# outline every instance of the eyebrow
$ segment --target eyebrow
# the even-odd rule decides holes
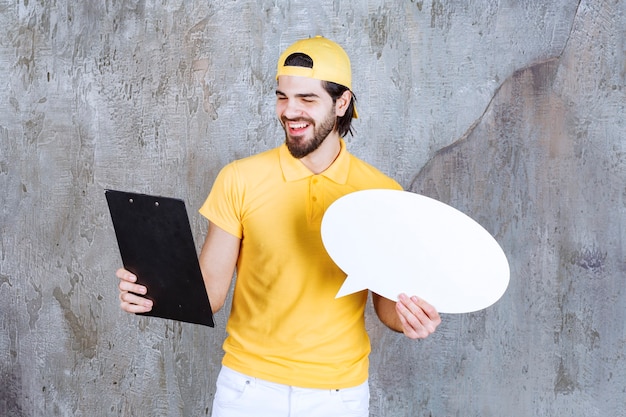
[[[311,98],[311,97],[315,98],[319,98],[319,95],[318,95],[314,93],[298,93],[300,94],[296,94],[295,97],[300,98]],[[285,96],[287,95],[281,91],[277,89],[276,91],[276,95],[280,95]]]

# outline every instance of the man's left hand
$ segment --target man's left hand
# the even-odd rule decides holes
[[[422,339],[427,337],[434,332],[441,322],[440,315],[434,307],[425,301],[416,296],[409,297],[407,294],[400,294],[399,300],[396,304],[396,311],[402,325],[402,331],[408,338],[415,339]]]

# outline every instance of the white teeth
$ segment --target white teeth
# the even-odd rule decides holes
[[[293,123],[289,126],[293,129],[300,129],[305,127],[308,125],[305,123]]]

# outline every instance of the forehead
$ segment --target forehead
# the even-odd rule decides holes
[[[284,94],[290,95],[307,94],[315,94],[321,96],[330,96],[322,86],[322,81],[315,79],[306,77],[282,75],[278,77],[277,86],[277,90]]]

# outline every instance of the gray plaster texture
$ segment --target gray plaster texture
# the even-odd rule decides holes
[[[398,180],[406,189],[434,197],[471,215],[496,237],[510,260],[512,281],[502,300],[487,309],[465,315],[444,315],[439,331],[424,341],[412,341],[383,327],[368,307],[366,319],[371,340],[371,416],[444,417],[625,416],[626,392],[626,32],[626,3],[622,0],[495,1],[399,0],[200,1],[164,0],[0,1],[0,416],[209,416],[229,305],[216,315],[216,329],[121,313],[114,272],[121,264],[103,190],[113,188],[179,197],[187,202],[196,244],[201,245],[207,225],[197,212],[220,168],[230,161],[279,145],[284,136],[274,114],[275,63],[281,50],[299,38],[321,34],[342,43],[352,59],[359,114],[355,136],[346,138],[351,151]]]

